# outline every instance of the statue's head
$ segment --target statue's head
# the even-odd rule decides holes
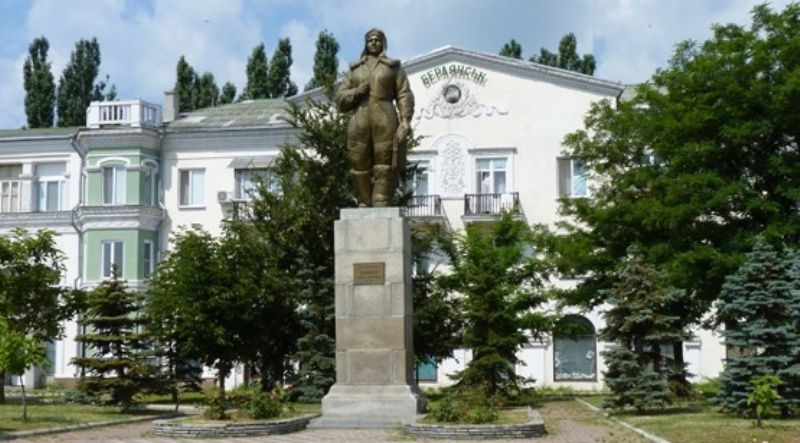
[[[387,41],[384,32],[377,28],[373,28],[366,33],[364,38],[365,42],[364,50],[362,52],[362,57],[368,55],[379,56],[384,56],[387,48]]]

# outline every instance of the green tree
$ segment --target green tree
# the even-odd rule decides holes
[[[45,37],[41,36],[33,40],[29,47],[29,54],[23,65],[24,88],[26,93],[25,106],[28,127],[33,128],[52,127],[54,119],[55,89],[55,84],[51,69],[51,64],[47,59],[49,43]]]
[[[336,80],[338,73],[338,60],[337,56],[340,46],[332,34],[325,29],[319,33],[316,43],[316,49],[314,57],[313,76],[304,89],[307,91],[319,87],[332,88]]]
[[[196,105],[197,109],[205,108],[215,106],[218,104],[220,92],[215,82],[213,74],[209,72],[204,72],[199,78],[197,84],[197,96]]]
[[[64,127],[75,126],[84,126],[86,122],[86,111],[93,97],[94,83],[99,71],[99,66],[101,62],[100,48],[96,38],[89,40],[82,39],[77,42],[74,50],[60,78],[57,95],[57,102],[58,126]]]
[[[577,41],[574,33],[567,33],[560,41],[557,55],[544,48],[541,48],[539,56],[531,56],[530,61],[567,70],[578,72],[588,75],[593,75],[596,67],[596,61],[593,55],[587,53],[581,57],[577,52]],[[517,43],[512,39],[511,43]]]
[[[70,319],[81,309],[81,293],[77,291],[70,291],[58,285],[64,270],[62,253],[56,247],[54,231],[40,230],[33,236],[23,229],[15,229],[10,236],[0,236],[0,317],[6,320],[9,331],[42,342],[60,338],[63,333],[62,321]],[[0,383],[0,403],[4,402],[4,388]],[[0,368],[0,380],[4,376]]]
[[[724,324],[723,335],[726,345],[740,351],[737,356],[729,356],[720,378],[722,385],[719,395],[720,402],[726,410],[742,412],[750,409],[747,400],[753,389],[751,380],[760,376],[776,376],[785,381],[786,385],[778,386],[778,391],[782,398],[775,403],[781,407],[781,415],[787,417],[791,410],[800,406],[800,391],[797,387],[800,383],[800,329],[796,323],[800,315],[800,292],[794,287],[797,277],[791,274],[793,257],[784,257],[763,238],[759,238],[741,267],[724,280],[718,306],[720,323]]]
[[[195,110],[197,107],[198,85],[198,77],[195,71],[186,60],[184,56],[181,56],[176,67],[176,83],[174,89],[178,97],[180,112],[189,112]]]
[[[112,83],[107,93],[105,90],[108,85],[110,79],[109,75],[105,75],[105,80],[100,80],[94,86],[92,96],[92,101],[113,101],[117,98],[117,93],[116,86]]]
[[[529,227],[509,214],[505,214],[497,223],[468,225],[464,236],[456,234],[450,241],[443,242],[443,250],[450,260],[452,272],[439,277],[439,284],[453,294],[461,294],[465,325],[463,345],[473,351],[473,358],[455,377],[459,386],[474,389],[481,389],[490,395],[509,393],[518,388],[519,378],[513,369],[517,361],[516,352],[528,341],[527,332],[537,335],[550,327],[553,319],[548,315],[535,310],[548,300],[541,286],[548,275],[546,264],[529,254],[533,235]]]
[[[153,370],[145,359],[145,352],[150,342],[148,333],[143,332],[149,320],[138,312],[143,299],[140,294],[128,291],[126,283],[118,278],[115,268],[111,279],[103,282],[89,294],[86,313],[80,323],[86,329],[74,338],[93,351],[91,357],[81,357],[73,359],[74,364],[89,372],[89,376],[80,380],[77,387],[82,391],[97,398],[106,393],[110,396],[108,403],[120,406],[125,411],[132,405],[134,395],[151,386]]]
[[[219,99],[219,104],[221,105],[233,103],[236,97],[236,87],[231,82],[227,82],[223,85]]]
[[[246,68],[246,74],[247,80],[243,92],[243,98],[249,100],[268,98],[271,90],[270,77],[270,72],[264,44],[262,43],[254,48],[248,60]]]
[[[271,192],[265,187],[260,187],[259,192],[252,202],[253,212],[252,222],[265,238],[266,243],[276,256],[272,258],[276,273],[284,282],[286,296],[294,296],[297,303],[300,328],[296,357],[299,368],[293,379],[293,383],[302,400],[320,399],[335,381],[334,300],[334,259],[333,222],[339,218],[339,208],[355,206],[355,202],[346,151],[346,131],[348,115],[338,112],[331,100],[323,102],[311,102],[303,106],[289,102],[289,123],[299,130],[297,142],[285,145],[274,165],[275,180],[280,192]]]
[[[44,347],[40,341],[21,333],[10,330],[7,323],[4,319],[0,318],[0,371],[19,377],[22,394],[23,413],[22,417],[23,421],[27,421],[27,405],[24,380],[23,376],[26,371],[32,367],[47,364],[47,359]]]
[[[273,53],[271,65],[269,66],[267,94],[269,98],[281,98],[296,95],[297,91],[297,86],[290,80],[290,69],[293,62],[292,55],[292,48],[289,38],[283,38],[278,40],[278,45]]]
[[[499,53],[499,55],[512,58],[518,59],[522,59],[522,48],[520,44],[516,40],[512,38],[510,41],[504,44]]]
[[[562,226],[566,234],[556,241],[557,264],[562,274],[588,276],[567,297],[567,301],[588,307],[603,302],[616,279],[616,265],[631,245],[638,245],[648,263],[665,272],[666,284],[685,290],[683,301],[672,314],[698,325],[719,295],[724,277],[737,269],[759,233],[765,232],[793,243],[800,237],[800,214],[797,203],[800,192],[800,153],[791,147],[800,128],[800,111],[790,98],[800,92],[796,76],[800,61],[792,55],[800,30],[799,21],[800,6],[794,3],[778,14],[761,5],[753,10],[753,23],[748,29],[737,25],[715,26],[713,38],[701,44],[686,42],[679,45],[667,68],[655,74],[650,83],[639,86],[633,99],[617,103],[601,102],[591,108],[585,120],[585,129],[569,134],[564,141],[568,155],[585,163],[595,184],[590,198],[563,199],[561,212],[573,221]],[[681,343],[674,343],[675,360],[683,362]]]
[[[684,291],[669,287],[664,282],[664,276],[651,266],[643,262],[640,251],[632,247],[617,274],[617,281],[609,291],[607,301],[611,306],[605,313],[606,326],[601,333],[602,339],[615,343],[616,347],[604,354],[609,365],[606,380],[613,394],[607,404],[618,409],[631,404],[639,411],[662,407],[668,402],[670,393],[665,382],[671,378],[674,382],[673,390],[677,395],[690,392],[686,380],[686,372],[682,362],[666,361],[662,355],[662,345],[672,346],[674,342],[682,342],[690,337],[686,321],[674,313],[680,311],[679,306],[686,298]],[[628,365],[634,365],[636,369],[627,370]]]

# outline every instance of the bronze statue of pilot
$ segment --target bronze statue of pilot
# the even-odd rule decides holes
[[[403,142],[409,132],[414,109],[414,98],[407,78],[399,61],[386,56],[387,43],[385,35],[380,29],[372,29],[365,34],[365,46],[360,59],[350,64],[350,69],[335,95],[338,108],[345,112],[354,112],[349,121],[347,133],[348,157],[355,186],[356,196],[360,207],[379,207],[389,205],[398,184],[399,167],[402,163]]]

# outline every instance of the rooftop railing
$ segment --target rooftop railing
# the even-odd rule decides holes
[[[156,127],[160,125],[162,121],[162,114],[160,106],[140,100],[130,100],[126,101],[97,101],[91,102],[87,112],[87,127],[94,128],[117,126],[140,127]]]

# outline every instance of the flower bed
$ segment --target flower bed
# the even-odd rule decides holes
[[[305,429],[311,419],[317,417],[319,414],[305,414],[297,417],[268,421],[232,422],[228,423],[212,422],[189,422],[178,420],[160,420],[154,421],[152,429],[155,436],[164,437],[203,438],[212,437],[249,437],[278,434],[284,434],[299,431]]]
[[[403,431],[408,434],[421,437],[445,439],[476,439],[527,438],[537,437],[546,435],[544,423],[539,413],[529,408],[528,413],[528,422],[521,424],[437,424],[415,423],[403,425]]]

